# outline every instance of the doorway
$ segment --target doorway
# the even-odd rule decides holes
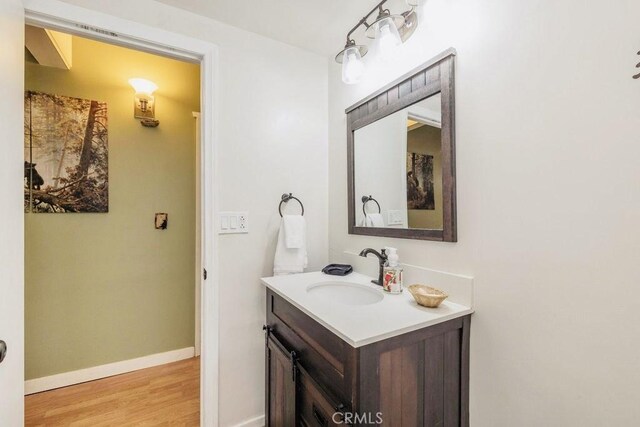
[[[197,165],[199,146],[193,111],[200,111],[200,65],[34,26],[25,27],[25,279],[25,394],[44,392],[44,396],[28,396],[26,403],[27,423],[49,423],[45,415],[57,411],[56,422],[67,423],[60,415],[69,405],[54,397],[70,393],[49,390],[192,357],[200,345],[196,340],[199,322],[196,292],[202,275],[193,276],[194,266],[202,270],[198,259],[200,223]],[[189,409],[167,412],[165,417],[176,416],[193,426],[199,420],[197,394],[164,402]],[[109,399],[123,391],[100,381],[102,392],[92,400]],[[184,371],[186,389],[199,389],[188,383],[198,379],[192,369],[200,367],[193,363]],[[70,420],[96,416],[76,409],[69,413]],[[117,408],[135,418],[136,412],[127,412],[127,406],[119,402]],[[142,401],[141,407],[149,416],[151,403]],[[142,395],[164,399],[149,390]],[[37,418],[38,406],[45,408]]]
[[[208,279],[201,281],[201,307],[207,307],[201,311],[201,339],[202,347],[200,393],[201,399],[201,425],[218,426],[217,413],[218,368],[217,364],[218,352],[217,312],[218,300],[216,285],[217,279],[217,261],[214,250],[217,245],[217,237],[213,232],[213,214],[216,201],[217,188],[214,184],[214,153],[216,145],[216,137],[214,131],[216,104],[214,88],[217,84],[217,47],[210,43],[161,30],[66,4],[51,7],[43,2],[30,3],[25,13],[25,21],[29,24],[53,29],[113,44],[180,59],[199,62],[201,69],[201,93],[200,158],[201,220],[201,250],[202,268],[208,270]],[[16,353],[22,352],[17,342],[13,348]],[[10,19],[19,20],[18,14],[12,14]]]

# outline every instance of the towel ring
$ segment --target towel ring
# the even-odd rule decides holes
[[[376,199],[375,199],[370,195],[368,196],[362,196],[363,210],[363,212],[365,216],[367,215],[366,210],[366,204],[370,201],[371,201],[375,202],[378,208],[378,213],[381,213],[381,209],[380,205]]]
[[[281,218],[283,215],[281,209],[283,204],[288,202],[293,199],[297,201],[300,204],[301,208],[301,215],[304,216],[304,206],[301,201],[290,193],[286,194],[286,193],[281,196],[281,201],[278,208]]]

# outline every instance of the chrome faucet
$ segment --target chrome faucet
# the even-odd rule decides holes
[[[369,253],[374,254],[378,258],[379,262],[379,273],[378,280],[372,280],[371,282],[380,286],[384,285],[383,284],[383,271],[387,261],[388,257],[384,248],[379,252],[375,250],[370,248],[365,248],[367,249],[362,250],[359,255],[366,258]]]

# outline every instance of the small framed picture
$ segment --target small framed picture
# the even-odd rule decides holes
[[[160,230],[164,230],[167,229],[168,223],[168,213],[156,213],[155,216],[155,228]]]

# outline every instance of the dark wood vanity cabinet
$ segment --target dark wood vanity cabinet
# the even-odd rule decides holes
[[[465,316],[356,348],[350,345],[275,293],[267,288],[266,365],[266,425],[272,427],[304,426],[315,427],[345,425],[381,425],[395,427],[420,426],[469,426],[469,339],[470,315]]]

